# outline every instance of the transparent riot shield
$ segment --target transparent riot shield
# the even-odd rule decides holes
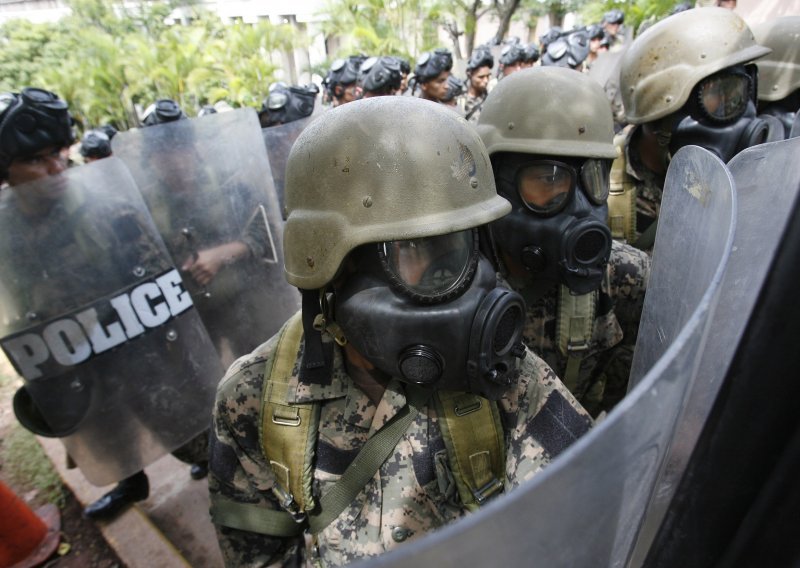
[[[540,566],[545,567],[624,566],[628,562],[654,483],[668,449],[685,394],[694,377],[731,247],[735,224],[736,206],[732,183],[724,165],[710,153],[697,147],[686,147],[676,154],[669,170],[662,208],[639,341],[646,355],[640,356],[639,369],[647,372],[608,417],[566,451],[532,481],[484,506],[478,513],[372,562],[376,566]]]
[[[281,214],[284,219],[285,203],[284,198],[285,175],[286,165],[291,148],[297,138],[303,130],[318,115],[316,113],[311,116],[285,124],[262,129],[262,133],[267,152],[274,183],[275,190],[278,196]]]
[[[147,206],[175,264],[179,268],[196,306],[223,363],[227,366],[237,357],[247,353],[266,340],[299,308],[299,293],[283,279],[282,220],[256,112],[250,108],[184,120],[122,133],[114,138],[114,153],[125,162],[141,190]]]
[[[634,566],[642,563],[669,505],[736,350],[768,273],[800,190],[800,140],[791,140],[755,146],[745,150],[730,161],[729,168],[735,184],[738,204],[737,228],[732,251],[721,287],[719,303],[713,315],[710,334],[701,356],[698,375],[687,396],[676,430],[673,443],[667,456],[634,556]]]
[[[597,81],[603,88],[610,103],[615,122],[624,124],[624,111],[621,92],[620,91],[620,73],[622,58],[629,43],[627,43],[618,51],[601,53],[592,65],[588,72],[588,76]]]
[[[102,486],[129,476],[208,428],[215,388],[223,370],[190,297],[157,232],[131,176],[120,159],[108,158],[26,185],[4,189],[0,205],[1,300],[0,345],[26,384],[15,396],[16,416],[33,431],[61,438],[69,454],[91,482]]]

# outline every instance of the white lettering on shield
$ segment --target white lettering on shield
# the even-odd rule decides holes
[[[126,292],[65,317],[50,322],[31,331],[3,340],[1,345],[23,376],[29,380],[41,378],[44,374],[40,367],[52,360],[65,367],[74,366],[143,334],[150,328],[158,327],[190,308],[193,304],[190,294],[183,288],[178,269],[173,269],[150,281],[139,284]],[[109,305],[113,314],[112,321],[102,324],[98,318],[98,307],[107,312]]]

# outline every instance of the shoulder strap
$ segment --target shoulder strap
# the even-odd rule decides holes
[[[276,480],[273,490],[284,508],[294,514],[303,517],[303,512],[313,509],[315,505],[311,491],[312,475],[311,466],[315,452],[320,409],[319,404],[309,403],[287,404],[288,389],[303,332],[302,316],[299,311],[289,321],[282,330],[270,368],[266,368],[259,436],[262,450],[272,469]]]
[[[588,348],[592,337],[598,296],[597,291],[581,295],[572,295],[568,287],[561,285],[559,290],[556,340],[560,353],[567,358],[567,366],[561,381],[577,398],[579,394],[575,392],[578,385],[580,365],[584,355]]]
[[[625,150],[625,143],[630,129],[626,128],[614,137],[614,142],[617,152],[617,157],[613,162],[610,173],[610,184],[608,202],[609,211],[608,224],[614,239],[630,243],[634,242],[636,235],[636,187],[631,177],[627,172],[627,160]]]
[[[475,394],[451,391],[437,391],[435,399],[440,420],[440,426],[462,503],[470,510],[475,510],[489,498],[503,489],[505,476],[505,448],[503,432],[498,409],[496,404]]]

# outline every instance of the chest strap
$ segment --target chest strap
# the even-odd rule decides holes
[[[571,294],[568,287],[560,285],[559,290],[556,341],[560,353],[567,358],[567,364],[562,381],[569,391],[579,398],[581,394],[576,392],[578,385],[581,361],[588,350],[593,333],[594,322],[598,297],[598,291],[576,296]]]
[[[475,510],[486,502],[489,497],[503,490],[505,475],[505,446],[499,412],[495,403],[473,394],[453,391],[437,391],[435,399],[440,420],[440,426],[459,494],[462,502],[468,510]]]
[[[625,141],[627,137],[628,129],[626,129],[614,137],[614,142],[617,152],[617,158],[613,161],[610,173],[610,183],[608,200],[608,223],[613,239],[632,244],[636,239],[636,187],[633,179],[627,172],[627,165],[625,149]]]

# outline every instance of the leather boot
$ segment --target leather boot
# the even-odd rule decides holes
[[[116,516],[133,503],[147,498],[149,494],[149,481],[143,470],[119,482],[116,487],[85,508],[82,514],[86,517],[95,520],[108,520]]]

